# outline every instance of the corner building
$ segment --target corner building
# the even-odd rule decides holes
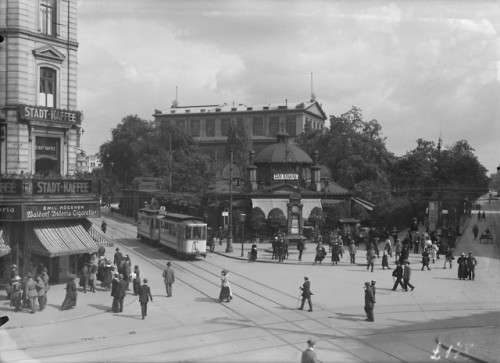
[[[0,32],[5,39],[0,45],[0,140],[0,280],[7,281],[11,264],[16,264],[23,276],[39,263],[47,265],[52,282],[63,281],[70,272],[76,272],[83,255],[97,251],[99,246],[112,246],[112,241],[95,228],[87,218],[100,217],[97,189],[92,180],[80,178],[76,175],[78,150],[81,134],[82,112],[77,109],[77,0],[7,0],[0,2]]]

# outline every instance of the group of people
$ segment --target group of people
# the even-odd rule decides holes
[[[457,260],[458,268],[458,278],[461,280],[467,280],[465,279],[474,280],[475,278],[475,268],[477,264],[477,261],[470,251],[467,257],[464,252]]]
[[[271,242],[272,248],[272,258],[270,259],[277,259],[279,263],[280,262],[284,262],[285,258],[288,259],[289,255],[289,243],[284,234],[279,232],[272,238]]]
[[[32,313],[36,312],[38,307],[39,311],[43,311],[47,304],[47,295],[50,288],[48,271],[45,265],[39,264],[36,268],[31,270],[24,278],[20,277],[17,265],[12,265],[11,268],[10,283],[7,289],[7,298],[10,299],[10,306],[15,308],[13,310],[17,312],[27,308]]]

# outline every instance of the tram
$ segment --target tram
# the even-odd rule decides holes
[[[162,245],[171,250],[179,256],[186,258],[193,258],[199,256],[206,257],[207,233],[207,225],[202,218],[188,215],[173,213],[169,213],[160,210],[140,209],[138,213],[137,234],[138,238]]]

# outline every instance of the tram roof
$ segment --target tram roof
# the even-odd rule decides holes
[[[169,219],[179,221],[191,221],[196,223],[200,223],[200,222],[204,223],[202,218],[194,216],[182,214],[165,212],[160,212],[160,215],[164,217],[165,219]]]

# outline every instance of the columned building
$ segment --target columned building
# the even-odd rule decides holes
[[[39,263],[46,265],[53,282],[65,280],[69,272],[76,272],[83,254],[97,252],[98,246],[113,245],[87,218],[100,216],[97,189],[91,180],[77,178],[77,161],[81,135],[82,113],[77,107],[77,0],[11,0],[0,2],[0,32],[5,39],[0,46],[0,140],[0,279],[6,280],[11,265],[16,264],[23,276]]]

